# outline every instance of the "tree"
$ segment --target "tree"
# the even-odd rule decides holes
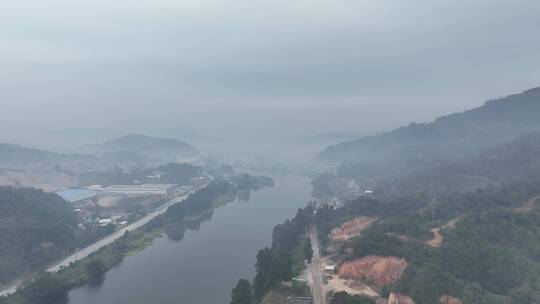
[[[252,304],[253,302],[253,296],[252,289],[251,285],[249,281],[244,279],[240,279],[236,287],[232,290],[231,297],[231,304]]]
[[[267,290],[271,287],[272,273],[272,264],[273,254],[271,248],[265,248],[260,250],[257,256],[256,271],[256,275],[254,281],[254,295],[257,300],[261,300]]]
[[[89,261],[86,265],[86,269],[88,278],[90,282],[97,281],[101,280],[106,271],[106,267],[101,259],[94,259]]]
[[[514,304],[528,304],[532,303],[534,290],[527,285],[522,285],[512,289],[509,294],[510,295],[511,303]]]
[[[303,249],[304,257],[310,264],[313,257],[313,251],[311,241],[312,240],[308,237]]]
[[[42,273],[26,287],[22,291],[24,297],[28,303],[43,304],[64,304],[68,302],[68,296],[69,286],[64,280],[57,276],[49,273]]]

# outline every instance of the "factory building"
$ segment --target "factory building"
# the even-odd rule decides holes
[[[82,206],[86,203],[91,202],[95,199],[97,195],[96,192],[88,190],[82,189],[69,189],[61,191],[60,191],[54,193],[58,195],[61,197],[65,200],[75,205],[76,206]]]
[[[107,193],[114,194],[118,194],[132,196],[159,195],[173,195],[177,189],[177,185],[173,184],[142,184],[140,185],[115,185],[103,188],[102,191]]]

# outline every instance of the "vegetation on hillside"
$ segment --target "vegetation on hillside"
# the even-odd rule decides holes
[[[304,209],[299,209],[295,217],[291,220],[279,225],[274,228],[271,248],[266,247],[257,253],[256,274],[253,282],[255,299],[260,300],[270,289],[275,287],[283,281],[289,281],[300,273],[305,267],[304,261],[308,258],[305,255],[304,245],[307,240],[306,235],[306,229],[312,217],[313,209],[309,206]]]
[[[78,162],[95,161],[94,157],[90,155],[76,154],[67,154],[50,152],[37,149],[33,149],[11,144],[0,143],[0,168],[5,169],[30,169],[52,170],[59,165],[71,162]]]
[[[441,296],[450,295],[459,298],[465,303],[535,303],[540,301],[540,285],[537,279],[540,275],[540,210],[534,209],[528,212],[516,212],[515,209],[540,192],[540,182],[510,184],[504,187],[468,193],[452,193],[440,197],[436,206],[436,222],[432,222],[431,201],[426,197],[419,196],[383,202],[368,198],[360,198],[339,209],[326,208],[317,213],[317,220],[323,240],[331,226],[358,214],[376,215],[383,219],[359,236],[344,243],[339,254],[346,259],[351,260],[371,255],[404,257],[409,264],[404,275],[395,286],[389,286],[387,291],[397,291],[409,295],[419,304],[436,303]],[[440,247],[430,247],[422,241],[430,236],[430,228],[441,225],[458,216],[456,227],[442,230],[444,238]]]
[[[276,226],[273,231],[272,246],[260,250],[257,255],[256,270],[256,275],[251,286],[252,292],[252,300],[248,302],[240,302],[252,304],[260,302],[270,290],[275,290],[282,289],[280,285],[283,282],[290,282],[291,279],[299,275],[301,271],[305,269],[305,260],[311,260],[313,253],[311,249],[309,238],[306,237],[306,230],[308,226],[312,221],[313,207],[310,205],[303,209],[299,209],[296,215],[292,220],[288,220],[284,223]],[[293,284],[293,288],[284,292],[288,294],[302,295],[306,295],[305,286],[297,286]],[[247,280],[240,280],[239,284],[233,291],[231,304],[235,303],[239,303],[237,297],[240,284],[246,285]],[[242,298],[247,299],[247,295]]]
[[[0,187],[0,247],[0,283],[5,283],[12,279],[21,275],[35,270],[73,250],[95,240],[107,232],[102,228],[90,229],[83,231],[77,228],[79,221],[72,209],[72,205],[56,195],[31,188]]]
[[[340,175],[344,176],[362,178],[371,177],[395,177],[475,155],[499,143],[509,141],[524,133],[540,131],[540,121],[537,116],[540,111],[540,88],[535,88],[522,93],[486,102],[483,106],[471,110],[442,117],[430,123],[414,123],[387,133],[377,135],[328,147],[319,155],[322,159],[342,164],[339,169]]]

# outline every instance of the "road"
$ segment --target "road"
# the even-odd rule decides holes
[[[186,199],[191,192],[190,192],[178,197],[177,197],[162,205],[143,217],[129,225],[84,248],[65,258],[51,267],[47,268],[47,272],[56,272],[72,263],[80,260],[86,257],[92,253],[112,243],[116,240],[123,236],[126,232],[135,230],[143,226],[158,216],[164,214],[169,206],[180,202]]]
[[[313,304],[326,304],[326,299],[323,286],[323,275],[324,270],[323,265],[323,261],[320,255],[320,248],[318,236],[316,226],[312,226],[309,231],[309,238],[310,236],[313,252],[313,256],[309,271],[311,274]]]
[[[74,262],[76,262],[88,256],[92,253],[112,243],[116,240],[123,236],[126,232],[135,230],[143,226],[158,216],[164,214],[169,206],[182,202],[192,193],[203,187],[198,187],[183,195],[172,199],[154,210],[138,220],[92,244],[78,251],[58,262],[46,269],[49,272],[56,272]],[[1,290],[0,291],[0,297],[9,295],[16,292],[17,288],[22,284],[22,280],[17,280]],[[213,179],[212,177],[206,185],[208,185]]]

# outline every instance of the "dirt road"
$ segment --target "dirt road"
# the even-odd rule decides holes
[[[455,228],[456,224],[462,217],[462,216],[456,218],[451,220],[443,226],[431,229],[431,232],[434,234],[434,238],[425,242],[428,245],[432,247],[440,247],[443,241],[443,236],[440,231],[441,231],[441,229],[451,228],[451,229]]]
[[[531,198],[523,205],[514,209],[514,211],[521,213],[526,213],[531,211],[535,209],[537,205],[538,201],[540,201],[540,196],[536,196]]]
[[[323,286],[323,260],[320,255],[320,249],[318,236],[317,231],[315,226],[310,227],[309,236],[311,241],[313,252],[313,257],[309,269],[311,275],[313,304],[326,304],[326,299]]]

